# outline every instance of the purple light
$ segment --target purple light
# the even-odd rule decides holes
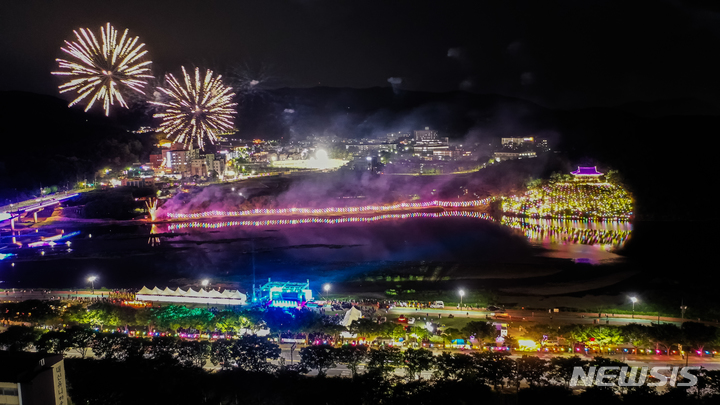
[[[574,175],[589,176],[599,176],[603,174],[597,171],[596,166],[592,167],[578,167],[578,170],[572,172],[570,173]]]

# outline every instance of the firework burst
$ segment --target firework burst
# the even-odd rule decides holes
[[[148,79],[153,78],[150,74],[151,61],[143,60],[148,51],[143,49],[144,44],[139,42],[139,37],[129,38],[127,28],[118,41],[118,31],[108,23],[100,29],[100,43],[90,29],[81,28],[74,32],[77,42],[65,41],[66,46],[60,49],[72,58],[73,60],[57,59],[59,70],[52,75],[68,76],[68,81],[59,86],[60,93],[73,92],[78,96],[69,104],[72,106],[90,97],[85,110],[88,111],[96,101],[101,100],[104,106],[105,114],[109,115],[110,108],[116,102],[123,107],[128,108],[123,94],[130,90],[142,94]]]
[[[205,137],[212,143],[216,142],[218,133],[233,129],[233,121],[237,104],[232,101],[235,96],[231,87],[223,85],[221,75],[214,76],[212,70],[207,70],[203,78],[199,68],[195,69],[194,79],[187,72],[182,66],[184,85],[179,82],[172,74],[166,74],[167,87],[158,88],[168,100],[150,103],[162,107],[162,112],[155,114],[155,118],[163,118],[159,128],[176,142],[192,146],[193,142],[197,142],[199,148],[203,150]]]

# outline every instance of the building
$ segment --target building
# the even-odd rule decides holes
[[[518,146],[528,144],[534,144],[534,138],[532,137],[506,137],[508,138],[503,137],[502,139],[501,137],[501,142],[502,146]]]
[[[193,159],[191,163],[191,175],[193,176],[208,177],[208,168],[206,159],[202,158]]]
[[[430,130],[428,126],[423,130],[414,130],[414,137],[416,142],[434,142],[439,141],[438,132],[434,130]]]
[[[372,151],[376,151],[380,152],[382,151],[391,152],[395,152],[397,149],[397,143],[354,143],[352,144],[346,144],[346,150],[359,151],[357,152]]]
[[[126,178],[121,180],[121,185],[124,186],[136,187],[140,188],[147,187],[154,187],[155,183],[155,178]]]
[[[497,162],[511,160],[533,158],[537,157],[536,152],[533,151],[529,152],[494,152],[493,157]]]
[[[172,170],[173,173],[182,174],[191,172],[191,164],[192,160],[201,157],[198,149],[191,150],[175,149],[166,152],[166,156],[165,163],[168,168]]]
[[[223,177],[225,173],[226,162],[224,154],[207,154],[191,160],[190,173],[192,176],[209,177],[214,171],[218,177]]]
[[[380,167],[380,163],[378,158],[374,156],[361,156],[359,157],[355,157],[352,161],[348,162],[347,167],[352,170],[377,172]]]
[[[6,352],[0,351],[0,404],[37,405],[64,405],[68,404],[63,356],[39,353],[19,352]]]
[[[595,182],[599,181],[599,178],[604,174],[597,171],[596,166],[592,167],[578,167],[577,171],[570,172],[574,177],[574,181],[589,182]]]
[[[257,291],[258,299],[262,302],[266,302],[269,306],[278,307],[296,307],[313,299],[312,291],[309,286],[309,279],[305,283],[289,282],[273,282],[268,277],[268,282],[262,286]]]
[[[152,168],[155,169],[162,167],[163,161],[165,157],[163,153],[160,153],[156,154],[151,154],[149,157],[149,163]]]

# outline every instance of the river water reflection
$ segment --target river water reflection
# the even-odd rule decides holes
[[[248,284],[254,267],[257,278],[341,280],[393,267],[412,266],[433,262],[473,264],[465,266],[481,273],[484,264],[528,262],[543,257],[571,259],[577,262],[602,263],[623,260],[614,252],[628,241],[633,226],[626,222],[594,222],[504,218],[497,220],[477,211],[459,211],[417,212],[379,215],[324,217],[270,217],[239,221],[203,221],[132,225],[89,225],[76,229],[64,228],[65,234],[79,233],[58,243],[18,247],[4,245],[4,260],[0,261],[0,287],[31,285],[49,287],[77,286],[88,273],[100,273],[107,285],[133,287],[149,284],[172,284],[172,280],[218,277]]]

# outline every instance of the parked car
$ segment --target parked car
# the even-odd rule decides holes
[[[444,302],[442,301],[434,301],[430,306],[430,308],[444,308]]]

